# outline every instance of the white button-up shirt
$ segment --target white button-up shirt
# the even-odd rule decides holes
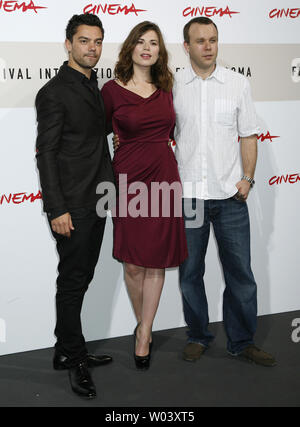
[[[247,137],[259,132],[255,110],[251,96],[249,81],[242,75],[217,65],[215,70],[205,81],[193,71],[191,64],[187,68],[176,73],[173,93],[176,116],[176,126],[174,135],[176,143],[175,153],[182,183],[184,197],[195,197],[201,199],[225,199],[233,196],[237,192],[236,183],[241,180],[243,173],[238,137]]]

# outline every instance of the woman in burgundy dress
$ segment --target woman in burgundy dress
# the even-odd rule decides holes
[[[114,218],[114,257],[123,262],[125,279],[129,294],[138,323],[134,333],[134,356],[137,368],[145,369],[149,367],[152,339],[151,334],[153,321],[158,307],[165,276],[165,268],[179,266],[187,256],[187,250],[183,219],[181,213],[181,194],[182,190],[175,157],[172,148],[167,144],[175,124],[172,94],[173,77],[168,67],[168,56],[160,30],[155,24],[145,21],[133,28],[123,45],[115,69],[116,80],[110,81],[103,86],[102,91],[108,122],[112,124],[113,132],[118,135],[120,143],[112,161],[119,193],[117,209]],[[157,190],[160,184],[163,191]]]

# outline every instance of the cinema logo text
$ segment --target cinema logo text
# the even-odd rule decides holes
[[[274,137],[275,138],[279,138],[279,136],[275,136],[271,135],[269,131],[268,130],[266,134],[262,133],[257,136],[257,140],[262,142],[266,141],[273,142]],[[241,138],[240,136],[238,139],[238,142],[240,142]]]
[[[203,16],[211,18],[217,15],[221,17],[225,16],[229,16],[231,19],[233,14],[239,14],[240,12],[235,11],[231,11],[228,6],[225,9],[212,6],[207,7],[203,6],[201,7],[188,7],[184,9],[182,13],[184,17],[192,17]]]
[[[131,7],[127,5],[123,6],[120,4],[110,4],[105,3],[96,5],[90,4],[84,7],[83,12],[84,13],[99,15],[100,13],[104,14],[115,15],[124,13],[126,15],[130,14],[134,14],[138,17],[140,12],[146,12],[146,10],[140,9],[136,9],[135,5],[132,3]]]
[[[37,14],[39,9],[47,9],[47,7],[40,6],[36,6],[33,1],[28,2],[30,3],[23,2],[19,2],[15,0],[0,0],[0,11],[9,12],[14,12],[18,10],[22,12],[33,11]]]
[[[290,18],[294,19],[299,17],[300,15],[300,8],[291,8],[293,9],[288,8],[286,9],[274,9],[270,11],[269,16],[271,19],[276,18]]]
[[[272,136],[269,131],[265,134],[261,133],[263,134],[258,135],[257,139],[261,141],[262,142],[264,142],[266,140],[272,142],[273,142],[274,137],[275,138],[279,138],[279,136]]]
[[[42,195],[40,191],[35,195],[34,193],[27,194],[29,193],[24,192],[18,193],[13,193],[0,195],[0,206],[4,205],[5,204],[21,204],[28,201],[31,203],[35,202],[37,200],[42,199]]]
[[[272,176],[274,177],[270,178],[269,183],[270,186],[276,184],[280,184],[285,183],[294,184],[298,182],[300,182],[300,174],[298,173],[294,174],[289,174],[278,176]]]

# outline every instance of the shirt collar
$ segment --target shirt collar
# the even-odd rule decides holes
[[[209,80],[214,78],[220,82],[223,83],[225,82],[225,78],[223,68],[221,67],[217,64],[215,69],[214,72],[205,80]],[[200,78],[195,72],[193,69],[191,64],[188,65],[185,81],[185,85],[186,84],[190,83],[195,80],[193,79]]]
[[[89,79],[82,73],[77,70],[73,68],[68,65],[68,61],[63,62],[63,66],[73,77],[75,79],[78,81],[85,82],[85,81],[90,82],[97,82],[97,75],[95,71],[93,69],[91,73],[91,78]]]

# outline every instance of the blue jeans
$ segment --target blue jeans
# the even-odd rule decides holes
[[[199,343],[207,347],[214,337],[208,329],[209,320],[208,313],[208,307],[203,278],[205,270],[205,258],[210,232],[210,222],[212,223],[219,250],[219,254],[223,269],[226,287],[223,296],[223,319],[228,341],[227,350],[233,354],[238,354],[247,346],[253,343],[253,338],[256,330],[257,320],[257,289],[250,263],[250,231],[248,210],[246,202],[239,201],[232,198],[223,200],[205,200],[204,205],[204,224],[198,228],[186,228],[186,233],[189,256],[180,267],[180,283],[182,294],[185,320],[189,328],[188,334],[190,342]]]

